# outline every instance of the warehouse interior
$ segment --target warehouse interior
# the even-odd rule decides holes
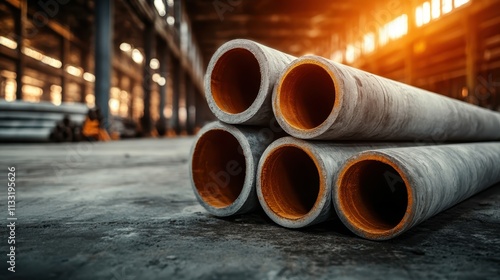
[[[378,1],[286,0],[5,0],[0,2],[0,161],[4,167],[15,166],[17,185],[16,274],[2,268],[2,279],[283,279],[372,278],[494,278],[500,275],[500,188],[499,184],[432,218],[398,238],[385,242],[356,239],[340,221],[325,222],[304,229],[290,230],[275,225],[262,211],[225,218],[216,218],[205,211],[193,193],[188,165],[197,133],[207,124],[216,120],[207,101],[205,79],[211,58],[220,46],[233,39],[249,39],[296,57],[313,55],[500,113],[500,0],[382,0]],[[11,251],[6,235],[0,246],[2,254]],[[415,139],[440,144],[442,139]],[[11,169],[2,168],[2,179]],[[0,197],[7,199],[6,186]],[[252,72],[241,64],[241,72]]]

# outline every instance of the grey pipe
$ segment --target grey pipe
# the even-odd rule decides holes
[[[44,119],[39,120],[35,119],[29,120],[4,120],[0,118],[0,129],[3,128],[54,128],[56,125],[56,121],[50,120],[42,120]]]
[[[44,101],[37,103],[33,103],[24,101],[20,101],[8,102],[0,100],[0,111],[17,111],[40,112],[52,112],[56,113],[77,114],[87,114],[88,110],[87,104],[77,103],[70,103],[64,102],[57,106],[49,102]]]
[[[33,127],[33,128],[14,127],[12,128],[0,128],[0,142],[48,142],[50,139],[50,135],[53,129],[53,128],[40,127],[38,128]]]
[[[189,167],[192,188],[199,203],[210,213],[216,216],[224,217],[251,212],[259,207],[255,191],[255,185],[257,165],[263,151],[274,139],[282,134],[282,130],[274,130],[263,127],[239,127],[218,122],[213,122],[202,128],[192,149]]]
[[[500,139],[500,114],[486,109],[384,78],[316,56],[307,56],[298,59],[289,64],[279,79],[273,95],[273,109],[279,123],[287,133],[298,138],[309,139],[394,140],[429,140],[434,139],[459,141],[496,140]]]
[[[382,148],[392,147],[400,145],[413,145],[409,143],[334,143],[307,141],[289,137],[284,137],[273,142],[264,152],[259,163],[257,174],[257,196],[262,207],[268,216],[279,225],[289,228],[300,228],[316,224],[327,220],[333,217],[335,212],[332,208],[331,196],[333,185],[336,181],[339,169],[349,157],[361,151]]]
[[[392,239],[425,220],[479,192],[500,181],[500,142],[490,142],[420,147],[394,148],[363,152],[350,158],[340,172],[333,194],[334,205],[338,215],[345,225],[356,234],[367,239],[378,240]]]
[[[269,119],[274,119],[271,102],[271,98],[274,85],[281,72],[295,57],[289,55],[249,40],[237,39],[225,43],[218,49],[210,60],[204,82],[206,97],[209,107],[218,119],[224,122],[234,124],[244,124],[269,126]]]

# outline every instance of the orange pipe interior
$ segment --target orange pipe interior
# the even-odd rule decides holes
[[[258,94],[260,88],[261,80],[260,66],[256,58],[250,51],[241,48],[237,48],[228,51],[221,56],[216,63],[211,74],[211,91],[214,101],[221,110],[227,113],[236,114],[243,112],[249,108],[255,100]]]
[[[197,143],[193,154],[192,165],[192,171],[194,183],[199,194],[206,203],[214,207],[220,208],[229,206],[237,199],[244,185],[246,165],[244,156],[241,151],[242,148],[236,138],[228,132],[221,130],[213,130],[207,132],[201,136]]]
[[[319,65],[304,63],[291,68],[285,75],[283,79],[278,92],[281,112],[285,120],[292,126],[296,128],[306,130],[315,128],[322,124],[328,117],[333,109],[335,101],[335,86],[331,77],[327,71]]]
[[[299,219],[311,211],[315,204],[319,194],[320,186],[320,179],[317,167],[312,158],[304,151],[298,147],[290,146],[283,146],[276,149],[268,155],[263,165],[261,177],[261,188],[263,196],[269,208],[276,214],[281,217],[288,219]]]
[[[393,229],[401,222],[406,212],[408,205],[408,197],[407,188],[403,179],[398,171],[388,164],[377,160],[361,160],[349,166],[341,176],[341,184],[339,190],[339,196],[341,207],[352,224],[368,232],[376,234],[381,231],[385,231]]]

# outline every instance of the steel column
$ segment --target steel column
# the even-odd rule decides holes
[[[180,134],[179,110],[180,92],[181,88],[180,83],[181,83],[180,79],[182,70],[179,61],[175,60],[172,64],[172,79],[173,85],[172,108],[172,115],[171,115],[169,128],[173,130],[176,134]]]
[[[17,47],[16,76],[16,100],[22,100],[23,98],[22,89],[23,85],[22,78],[24,75],[24,56],[23,52],[24,46],[25,28],[27,13],[27,0],[22,0],[18,3],[20,8],[16,14],[15,12],[15,28]]]
[[[107,129],[109,126],[109,99],[111,83],[111,63],[113,52],[112,44],[113,34],[113,0],[95,1],[95,101],[97,107],[101,110],[103,117],[103,127]]]
[[[167,124],[166,117],[164,113],[165,108],[166,104],[167,88],[167,84],[169,72],[170,56],[168,45],[162,42],[162,45],[159,51],[160,71],[160,75],[166,79],[164,85],[160,86],[159,94],[160,99],[159,104],[159,113],[160,117],[157,126],[157,130],[160,135],[164,135],[167,130]]]
[[[149,64],[151,60],[154,56],[154,49],[153,49],[156,44],[154,43],[155,37],[154,25],[153,22],[145,22],[144,39],[144,57],[143,80],[143,115],[141,120],[143,133],[146,135],[150,135],[152,128],[151,107],[151,94],[153,83],[152,79],[153,71],[150,67]]]

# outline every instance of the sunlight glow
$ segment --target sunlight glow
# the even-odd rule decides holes
[[[374,51],[375,49],[375,36],[373,33],[369,33],[363,36],[363,51],[366,53],[370,53]]]
[[[441,13],[441,0],[432,0],[431,4],[432,12],[432,19],[436,19],[440,17]]]
[[[452,0],[442,0],[442,13],[445,14],[451,12],[453,9],[453,5]]]
[[[454,7],[456,8],[461,6],[471,1],[469,0],[454,0]]]

